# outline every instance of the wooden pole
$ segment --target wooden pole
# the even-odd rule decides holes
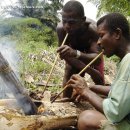
[[[103,54],[103,50],[100,54],[99,52],[99,55],[98,55],[88,64],[78,73],[80,75],[93,63]],[[52,104],[58,97],[58,96],[62,94],[64,90],[68,87],[66,84],[65,86],[56,96],[51,102]]]
[[[50,79],[50,78],[55,66],[59,56],[58,53],[55,59],[54,63],[52,67],[48,77],[47,80],[46,84],[42,93],[42,95],[43,95],[46,89],[48,83]],[[68,36],[68,33],[67,33],[61,45],[62,47],[64,45]]]

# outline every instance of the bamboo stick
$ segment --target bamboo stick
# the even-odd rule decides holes
[[[59,56],[59,55],[58,53],[55,59],[54,63],[52,67],[48,77],[47,80],[46,84],[42,93],[42,95],[43,95],[46,89],[48,83],[50,79],[50,78],[55,66]],[[62,47],[64,45],[68,36],[68,33],[67,33],[61,45]]]
[[[98,55],[88,64],[78,73],[80,75],[93,63],[103,54],[103,50],[100,54],[99,52],[99,55]],[[67,85],[65,85],[65,86],[57,95],[51,102],[52,104],[58,97],[58,96],[62,94],[64,90],[69,86]]]

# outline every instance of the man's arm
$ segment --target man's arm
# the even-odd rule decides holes
[[[99,111],[103,113],[103,100],[105,100],[98,95],[89,89],[89,88],[86,82],[83,78],[78,75],[73,75],[69,81],[68,82],[67,84],[69,88],[70,87],[74,88],[77,93],[78,94],[82,96],[83,97]]]
[[[94,28],[89,27],[88,30],[89,37],[89,41],[85,41],[88,43],[85,43],[90,45],[89,49],[87,49],[85,53],[82,53],[81,51],[81,57],[80,55],[79,60],[83,61],[84,63],[88,63],[96,57],[101,51],[100,47],[97,45],[98,35],[96,31],[97,30],[92,29]],[[100,64],[101,60],[101,57],[97,59],[94,63],[94,65],[96,65]]]
[[[91,91],[96,92],[94,93],[100,94],[106,96],[108,96],[109,93],[111,88],[110,86],[106,86],[98,85],[90,85],[89,87]]]
[[[91,77],[95,84],[100,84],[101,85],[102,84],[103,86],[104,82],[103,78],[99,71],[94,69],[95,68],[89,67],[87,68],[89,69],[87,69],[83,72],[87,72]],[[85,64],[79,60],[74,58],[66,58],[65,61],[69,64],[75,68],[79,70],[79,72],[83,69],[85,69],[83,68],[87,65]]]
[[[98,55],[99,50],[98,46],[96,42],[97,42],[98,36],[95,30],[91,28],[88,29],[89,33],[89,37],[90,37],[89,39],[91,40],[85,42],[89,42],[87,43],[91,45],[90,46],[89,51],[88,49],[86,54],[86,52],[81,52],[81,54],[79,58],[78,59],[82,61],[86,64],[87,64]],[[77,50],[73,49],[69,46],[64,46],[62,47],[61,47],[59,52],[63,51],[64,49],[64,53],[66,50],[66,52],[62,57],[62,53],[60,54],[63,59],[65,58],[63,57],[74,57],[72,58],[76,57],[77,53],[76,54]],[[58,39],[59,47],[63,41],[66,34],[63,28],[63,27],[62,23],[59,23],[56,30],[57,31]],[[95,64],[100,62],[100,57],[95,63]]]
[[[77,60],[76,55],[76,51],[69,47],[70,46],[65,45],[61,47],[58,47],[60,48],[56,51],[59,52],[60,58],[63,59],[70,65],[76,69],[80,71],[92,60],[94,60],[92,59],[96,57],[95,56],[94,54],[89,54],[91,55],[90,57],[88,56],[90,61],[87,63],[82,62],[80,59],[81,56],[85,54],[81,54],[79,58]],[[102,84],[103,86],[104,82],[104,79],[102,73],[99,73],[101,72],[93,68],[90,68],[85,71],[86,72],[91,76],[91,77],[95,83],[96,84]]]
[[[77,59],[85,63],[86,64],[87,64],[93,60],[98,54],[98,52],[96,53],[97,52],[86,53],[80,52],[81,56],[80,54],[80,57]],[[92,64],[99,64],[101,62],[101,58],[100,57]]]
[[[64,45],[58,48],[57,52],[59,53],[61,59],[63,59],[70,65],[76,69],[80,71],[90,62],[98,55],[98,48],[96,43],[96,39],[97,37],[96,32],[90,32],[93,33],[92,37],[94,42],[92,43],[91,44],[90,49],[87,51],[90,53],[86,53],[80,52],[80,55],[77,59],[77,50],[74,49],[67,45]],[[104,79],[102,73],[99,73],[101,72],[93,68],[89,68],[91,69],[87,69],[86,71],[92,78],[96,85],[97,84],[104,84]],[[63,30],[62,25],[61,23],[61,25],[59,24],[57,28],[57,32],[59,40],[60,45],[62,41],[64,39],[65,33]],[[100,58],[97,60],[96,60],[94,64],[99,64],[100,62]],[[88,42],[92,42],[91,40]]]

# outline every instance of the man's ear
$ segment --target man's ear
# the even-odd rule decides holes
[[[116,36],[116,38],[117,40],[121,38],[122,32],[123,31],[119,28],[117,28],[115,32]]]

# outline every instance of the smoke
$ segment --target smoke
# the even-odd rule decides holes
[[[15,42],[12,41],[8,38],[4,38],[6,37],[0,39],[0,51],[3,56],[8,62],[10,66],[18,78],[19,78],[18,68],[18,64],[20,59],[18,54],[15,50]],[[0,99],[12,98],[14,97],[11,91],[9,86],[7,86],[5,82],[3,80],[1,76],[0,77]]]
[[[30,97],[27,94],[16,73],[15,73],[17,69],[17,64],[19,60],[18,56],[14,48],[16,46],[12,46],[15,45],[7,40],[8,41],[6,41],[5,39],[1,42],[0,47],[1,51],[0,56],[0,83],[1,81],[0,88],[1,88],[0,90],[2,95],[1,98],[5,98],[4,99],[8,97],[8,98],[10,97],[6,94],[8,93],[12,95],[17,99],[18,103],[23,110],[25,114],[29,115],[36,114],[37,112],[37,108],[33,102],[32,102]]]
[[[6,38],[7,39],[3,38],[5,39],[1,39],[0,44],[0,50],[2,51],[0,51],[4,57],[8,62],[13,70],[13,71],[17,72],[18,70],[18,64],[20,59],[18,53],[16,51],[15,46],[15,42],[12,41]]]

